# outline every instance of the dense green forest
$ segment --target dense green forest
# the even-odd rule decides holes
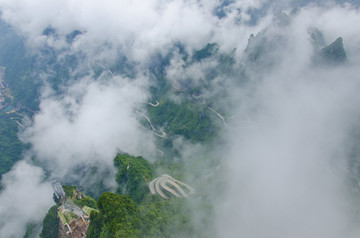
[[[187,199],[174,197],[168,200],[166,200],[157,195],[150,195],[148,185],[154,174],[154,168],[160,169],[162,165],[158,163],[152,164],[142,157],[132,156],[128,154],[118,154],[114,160],[114,163],[118,171],[116,176],[116,180],[119,186],[117,193],[104,192],[96,201],[88,196],[84,196],[78,200],[78,191],[75,186],[67,185],[63,187],[67,198],[71,199],[78,207],[87,206],[98,210],[92,211],[90,217],[90,223],[87,233],[87,237],[176,237],[207,237],[211,229],[205,231],[201,229],[209,224],[212,220],[212,208],[207,202],[194,198]],[[52,207],[44,218],[42,232],[40,237],[56,237],[59,221],[57,210],[61,203],[54,198],[58,204]],[[198,227],[194,227],[193,214],[194,211],[204,214],[200,222],[202,225]],[[165,166],[163,169],[170,173],[182,168],[176,166],[171,168]]]
[[[40,98],[40,94],[43,83],[43,79],[40,72],[47,73],[47,79],[55,91],[61,92],[59,85],[70,80],[69,71],[77,65],[77,57],[73,55],[67,55],[62,61],[57,61],[57,56],[58,52],[52,48],[46,47],[38,52],[30,52],[27,48],[24,38],[16,33],[18,32],[2,20],[0,20],[0,67],[4,67],[4,72],[3,79],[10,96],[10,98],[5,98],[9,101],[7,107],[0,110],[0,176],[10,170],[14,163],[20,159],[22,153],[26,147],[18,138],[19,126],[15,121],[21,122],[24,116],[31,116],[39,110]]]
[[[22,153],[26,147],[18,138],[18,129],[19,125],[15,121],[21,121],[22,117],[16,114],[12,113],[8,114],[9,113],[0,113],[0,176],[9,171],[15,162],[21,159]]]
[[[5,66],[5,75],[4,80],[8,86],[13,97],[12,105],[27,112],[35,111],[38,109],[39,101],[39,92],[41,84],[40,80],[36,74],[37,67],[36,62],[37,60],[35,55],[29,54],[26,48],[24,39],[17,34],[15,30],[1,20],[0,21],[0,66]]]
[[[118,170],[116,177],[116,180],[119,185],[118,193],[122,193],[129,194],[132,199],[137,202],[140,202],[143,198],[148,192],[147,184],[152,178],[152,174],[153,174],[151,165],[148,161],[141,157],[135,157],[125,154],[119,155],[115,158],[114,163]]]
[[[148,111],[150,118],[155,125],[165,130],[167,134],[172,135],[181,135],[190,140],[195,142],[198,141],[205,142],[210,140],[217,130],[217,125],[212,122],[210,118],[210,113],[211,113],[205,104],[197,104],[191,101],[183,102],[180,104],[167,100],[162,102],[156,107],[149,107]]]
[[[3,108],[0,112],[0,176],[10,170],[14,163],[20,159],[22,153],[26,147],[18,138],[18,128],[20,127],[15,121],[22,122],[22,114],[12,113],[4,113],[9,111],[13,108],[21,109],[30,112],[28,109],[32,110],[36,110],[38,103],[37,91],[38,89],[37,84],[29,75],[33,63],[31,57],[27,56],[26,50],[23,39],[8,25],[1,20],[0,23],[0,66],[5,67],[3,79],[10,93],[11,99],[7,108]]]
[[[148,182],[151,180],[153,172],[153,166],[142,157],[137,157],[126,154],[120,154],[115,158],[114,162],[118,170],[116,179],[120,186],[118,194],[107,192],[103,193],[98,199],[96,204],[100,212],[92,212],[90,225],[87,234],[88,237],[201,237],[202,234],[208,233],[195,228],[192,219],[194,201],[183,198],[173,198],[166,200],[156,195],[149,195]],[[201,212],[207,213],[206,219],[201,222],[208,224],[211,222],[211,207],[203,203]]]
[[[85,206],[91,207],[92,208],[96,208],[96,201],[92,198],[81,193],[83,195],[80,200],[78,196],[79,192],[75,186],[69,185],[64,185],[63,188],[67,198],[71,199],[75,204],[81,208]],[[57,202],[59,204],[60,204],[58,200]],[[54,200],[56,200],[55,197]]]
[[[94,212],[91,213],[91,221],[87,235],[89,237],[161,237],[196,237],[191,220],[191,208],[186,199],[177,199],[165,200],[155,197],[149,197],[140,204],[136,204],[128,195],[121,195],[105,192],[99,198],[97,202],[100,213]]]
[[[58,234],[59,222],[57,215],[58,217],[58,212],[59,205],[54,205],[54,206],[50,208],[43,221],[43,227],[42,231],[40,235],[41,238],[52,238],[57,237]]]

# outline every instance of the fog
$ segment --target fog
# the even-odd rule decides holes
[[[250,125],[246,128],[238,129],[238,133],[230,133],[229,140],[231,151],[226,162],[228,168],[227,181],[229,181],[227,196],[219,207],[219,236],[234,237],[268,237],[358,237],[349,235],[360,227],[355,225],[354,218],[348,184],[345,183],[346,151],[347,135],[358,122],[359,114],[357,109],[359,84],[355,68],[353,75],[339,81],[348,71],[348,69],[339,72],[306,74],[292,77],[292,83],[277,74],[271,77],[266,77],[267,82],[260,85],[256,90],[255,97],[249,98],[248,105],[254,104],[256,112],[252,116]]]
[[[41,221],[49,208],[53,204],[52,195],[52,187],[49,182],[44,182],[44,174],[41,168],[35,167],[24,161],[22,161],[15,165],[13,169],[2,178],[2,182],[4,186],[4,189],[1,194],[0,199],[0,210],[1,214],[0,223],[1,228],[0,233],[0,237],[22,237],[25,233],[24,229],[28,223]]]
[[[84,79],[68,88],[66,93],[60,97],[56,96],[44,96],[40,105],[40,112],[34,117],[33,122],[22,134],[22,139],[33,144],[32,148],[40,161],[49,162],[48,166],[57,175],[61,177],[77,163],[93,163],[100,160],[105,166],[112,166],[115,155],[120,151],[126,151],[132,154],[140,154],[147,148],[147,155],[152,152],[154,145],[151,144],[151,135],[143,131],[138,125],[134,109],[136,105],[146,100],[146,93],[142,91],[140,86],[125,79],[115,77],[108,82],[102,83],[89,81]]]
[[[308,8],[298,15],[286,29],[268,28],[267,36],[280,36],[286,39],[280,50],[272,55],[278,63],[264,75],[253,72],[252,76],[253,80],[245,91],[252,91],[247,95],[236,95],[245,89],[233,92],[241,103],[235,114],[239,121],[252,121],[241,127],[228,131],[226,135],[230,152],[225,162],[227,169],[227,192],[222,203],[218,205],[218,237],[357,237],[359,233],[353,199],[350,194],[347,146],[350,132],[359,126],[358,93],[360,85],[357,56],[352,54],[358,51],[358,46],[352,45],[351,41],[355,42],[359,40],[359,36],[354,36],[352,31],[346,27],[348,21],[341,22],[330,28],[331,19],[345,19],[344,9],[332,10],[320,15],[321,9],[312,9]],[[313,48],[305,30],[314,25],[322,29],[330,30],[324,34],[335,39],[334,34],[349,35],[349,44],[347,49],[353,63],[335,68],[324,66],[315,67],[311,64]],[[350,12],[350,18],[359,18],[358,13]]]
[[[23,123],[26,128],[19,135],[22,141],[31,145],[28,155],[36,159],[19,162],[2,180],[4,188],[0,196],[1,207],[0,234],[5,237],[23,237],[14,233],[13,227],[25,229],[26,223],[41,221],[45,212],[51,205],[51,189],[47,181],[57,178],[81,184],[93,184],[81,174],[94,165],[101,168],[96,178],[105,180],[109,190],[115,189],[113,159],[119,151],[142,156],[152,161],[156,160],[159,148],[154,134],[138,125],[146,103],[155,99],[149,91],[151,75],[148,69],[157,53],[164,56],[171,52],[171,59],[165,70],[166,79],[178,88],[185,81],[196,87],[201,87],[201,98],[212,102],[214,108],[221,109],[229,123],[222,128],[217,146],[189,142],[182,138],[174,137],[174,146],[180,149],[182,159],[189,165],[192,159],[206,151],[221,156],[220,163],[197,173],[205,175],[216,173],[219,181],[209,194],[217,196],[214,201],[216,237],[358,237],[359,231],[354,203],[356,199],[351,192],[353,188],[349,175],[347,146],[350,142],[350,133],[359,126],[359,90],[360,36],[355,28],[360,19],[360,11],[351,4],[338,5],[333,2],[306,5],[297,11],[292,11],[293,1],[282,1],[276,4],[266,1],[195,1],[101,1],[0,0],[1,17],[27,38],[27,47],[34,52],[47,45],[65,54],[80,54],[85,56],[72,74],[73,78],[63,85],[61,93],[54,92],[47,82],[50,72],[41,72],[45,85],[42,89],[40,111]],[[189,55],[210,43],[218,43],[218,55],[229,55],[235,60],[229,71],[210,80],[205,79],[208,71],[220,65],[219,57],[213,57],[187,66],[181,53],[172,49],[179,42]],[[314,58],[318,52],[310,33],[315,29],[321,31],[327,46],[342,36],[348,61],[338,66],[314,63]],[[99,64],[105,72],[120,57],[125,57],[134,70],[132,76],[108,71],[107,77],[96,75],[92,67]],[[249,34],[254,34],[255,43],[265,37],[268,47],[258,61],[250,61]],[[70,43],[66,41],[66,36],[76,29],[82,32]],[[44,30],[50,27],[56,30],[55,35],[43,35]],[[26,207],[21,199],[30,189],[35,196],[26,196]],[[221,194],[213,193],[219,183],[223,186]],[[87,71],[80,79],[73,76],[78,72]],[[107,172],[109,178],[100,178]],[[188,179],[196,177],[190,172]],[[279,15],[281,9],[287,16]]]

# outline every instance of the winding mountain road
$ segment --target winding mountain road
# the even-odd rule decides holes
[[[154,127],[149,117],[144,114],[141,115],[144,116],[149,123],[153,131],[151,132],[154,134],[160,137],[165,137],[167,135],[166,132],[162,131],[160,131]],[[158,132],[162,133],[160,134],[156,133]]]
[[[195,193],[195,189],[188,185],[182,182],[177,180],[166,174],[161,175],[161,176],[156,178],[149,183],[149,187],[151,195],[152,194],[157,194],[163,198],[165,199],[169,199],[169,198],[164,192],[164,191],[168,192],[174,196],[177,197],[181,197],[188,198],[188,195],[191,194]],[[181,186],[185,187],[189,192],[187,194]]]
[[[152,131],[153,134],[159,137],[163,137],[162,138],[167,136],[166,132],[162,131],[160,131],[154,127],[149,117],[146,115],[140,112],[137,112],[141,115],[148,121],[151,127]],[[141,125],[138,122],[138,125],[144,129],[147,129]]]
[[[214,109],[209,106],[208,105],[208,109],[209,109],[215,113],[223,122],[226,127],[228,127],[228,125],[225,120],[223,116]]]
[[[198,99],[202,97],[201,93],[200,95],[198,95],[192,94],[192,97],[196,99]]]
[[[234,129],[238,129],[245,128],[255,127],[253,124],[252,126],[250,121],[243,121],[242,124],[247,124],[249,125],[237,126],[229,126],[229,125],[226,121],[224,117],[214,109],[209,106],[208,105],[208,109],[209,109],[217,115],[223,122],[226,128]]]
[[[160,102],[156,100],[154,101],[157,103],[154,104],[150,102],[147,102],[148,104],[154,107],[155,107],[159,106]]]
[[[16,121],[16,122],[21,128],[25,128],[24,127],[20,122]]]

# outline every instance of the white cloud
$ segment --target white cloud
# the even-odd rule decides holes
[[[41,222],[50,206],[54,204],[52,197],[53,191],[51,185],[48,183],[43,181],[44,175],[41,168],[33,166],[26,162],[22,161],[15,165],[12,171],[2,177],[2,181],[4,188],[0,195],[0,211],[1,215],[0,220],[0,237],[22,237],[25,232],[26,225],[29,221],[34,222]]]
[[[286,38],[280,48],[276,48],[280,53],[276,54],[279,62],[273,69],[265,74],[253,74],[253,84],[244,89],[233,90],[234,100],[238,101],[236,117],[238,121],[247,121],[247,125],[242,125],[237,129],[228,130],[226,135],[231,151],[225,153],[227,192],[220,204],[217,203],[218,235],[229,237],[253,237],[357,237],[359,233],[358,225],[353,222],[356,215],[353,211],[347,180],[349,175],[346,171],[348,159],[346,148],[349,138],[349,132],[359,125],[360,112],[357,106],[360,102],[359,91],[360,87],[359,72],[356,62],[335,68],[324,67],[316,68],[310,63],[313,54],[309,36],[306,32],[309,27],[317,26],[320,30],[324,29],[326,38],[337,33],[350,41],[357,41],[360,37],[345,33],[350,32],[347,20],[340,24],[349,30],[338,31],[323,23],[329,18],[341,19],[343,9],[331,9],[332,14],[318,8],[309,8],[297,16],[290,25],[282,29],[268,29],[267,38],[282,36]],[[358,46],[346,48],[351,55],[358,50]],[[312,22],[316,15],[321,21]],[[356,24],[354,20],[350,25]]]
[[[156,51],[164,51],[175,42],[180,42],[191,48],[200,48],[206,43],[213,40],[224,42],[229,36],[232,40],[245,38],[241,45],[245,45],[249,33],[242,28],[236,27],[235,19],[247,17],[246,9],[252,6],[257,7],[261,6],[261,1],[247,1],[235,2],[227,7],[229,11],[228,17],[220,20],[212,14],[214,9],[221,1],[199,1],[195,2],[178,0],[169,1],[163,0],[133,1],[118,1],[114,0],[98,1],[80,1],[68,0],[64,1],[26,0],[11,1],[7,0],[1,0],[0,5],[4,19],[28,36],[31,42],[37,42],[43,30],[50,26],[56,29],[59,34],[67,34],[76,29],[85,31],[89,41],[102,43],[106,42],[122,46],[122,50],[129,56],[138,61],[143,61],[152,53]],[[240,8],[244,10],[238,12]]]
[[[116,76],[107,82],[95,82],[84,79],[70,86],[64,96],[48,96],[41,101],[40,111],[34,118],[32,126],[27,128],[22,136],[24,141],[33,144],[33,150],[40,161],[46,162],[56,175],[63,175],[69,170],[77,165],[102,161],[105,166],[112,166],[114,157],[119,151],[123,151],[134,154],[140,154],[145,151],[151,154],[153,149],[152,136],[141,129],[137,123],[137,115],[135,109],[145,101],[147,97],[140,84]]]

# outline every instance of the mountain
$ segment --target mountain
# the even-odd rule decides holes
[[[27,4],[1,2],[0,39],[0,207],[0,237],[288,237],[357,237],[358,231],[360,192],[359,188],[360,174],[358,89],[359,39],[353,27],[360,16],[357,3],[350,5],[351,1],[317,2],[304,1],[260,2],[232,1],[186,2],[180,1],[127,3],[103,2],[86,3],[71,1],[67,3],[39,3],[36,7],[44,11],[36,11]]]
[[[343,44],[343,39],[340,37],[334,41],[334,42],[327,46],[321,49],[319,55],[320,53],[320,58],[327,64],[331,65],[344,63],[347,62],[347,57]]]

